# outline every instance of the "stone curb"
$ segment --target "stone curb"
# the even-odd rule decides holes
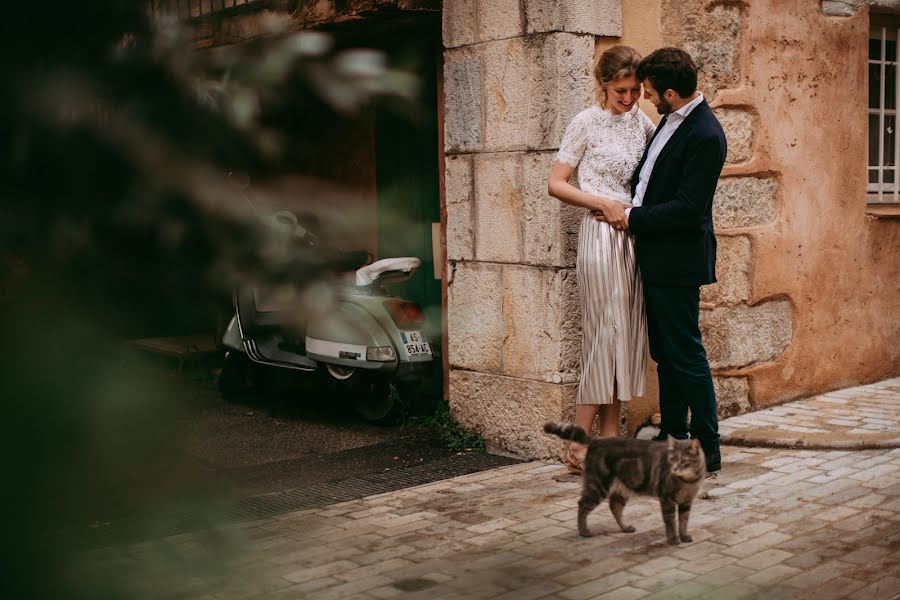
[[[724,445],[751,447],[798,448],[818,450],[852,450],[891,449],[900,448],[900,436],[896,436],[886,439],[867,439],[856,436],[852,438],[834,439],[812,439],[808,436],[787,436],[761,437],[743,434],[742,432],[720,434],[720,443]]]

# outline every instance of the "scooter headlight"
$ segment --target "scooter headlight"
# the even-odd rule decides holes
[[[367,347],[366,357],[368,361],[388,362],[395,360],[396,356],[393,347],[389,346],[385,347]]]

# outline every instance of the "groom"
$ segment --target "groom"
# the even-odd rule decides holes
[[[712,200],[726,156],[726,142],[722,128],[701,93],[697,91],[697,69],[689,54],[679,48],[662,48],[645,57],[638,66],[637,76],[643,83],[645,96],[663,117],[632,179],[633,208],[626,209],[627,228],[635,234],[637,258],[643,281],[651,356],[658,364],[661,423],[660,440],[667,435],[682,439],[689,435],[699,440],[706,457],[708,472],[721,469],[716,402],[711,374],[699,327],[699,287],[715,282],[716,241],[713,229]],[[691,413],[690,428],[687,422],[688,407]]]

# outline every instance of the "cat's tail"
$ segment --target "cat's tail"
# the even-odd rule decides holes
[[[543,428],[546,433],[553,434],[563,439],[573,441],[579,444],[588,445],[591,440],[584,429],[571,423],[565,423],[547,422]]]

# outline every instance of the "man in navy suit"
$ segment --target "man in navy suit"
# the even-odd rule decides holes
[[[689,435],[699,440],[704,451],[709,472],[718,471],[721,466],[715,392],[699,326],[699,287],[715,282],[716,241],[713,228],[712,201],[726,156],[726,140],[721,126],[697,86],[697,70],[689,54],[679,48],[662,48],[644,58],[637,69],[637,76],[643,83],[645,96],[663,117],[632,179],[633,208],[626,209],[626,226],[635,236],[637,258],[643,281],[651,356],[658,364],[662,440],[667,435],[682,439]],[[688,407],[691,413],[691,424],[687,423]]]

